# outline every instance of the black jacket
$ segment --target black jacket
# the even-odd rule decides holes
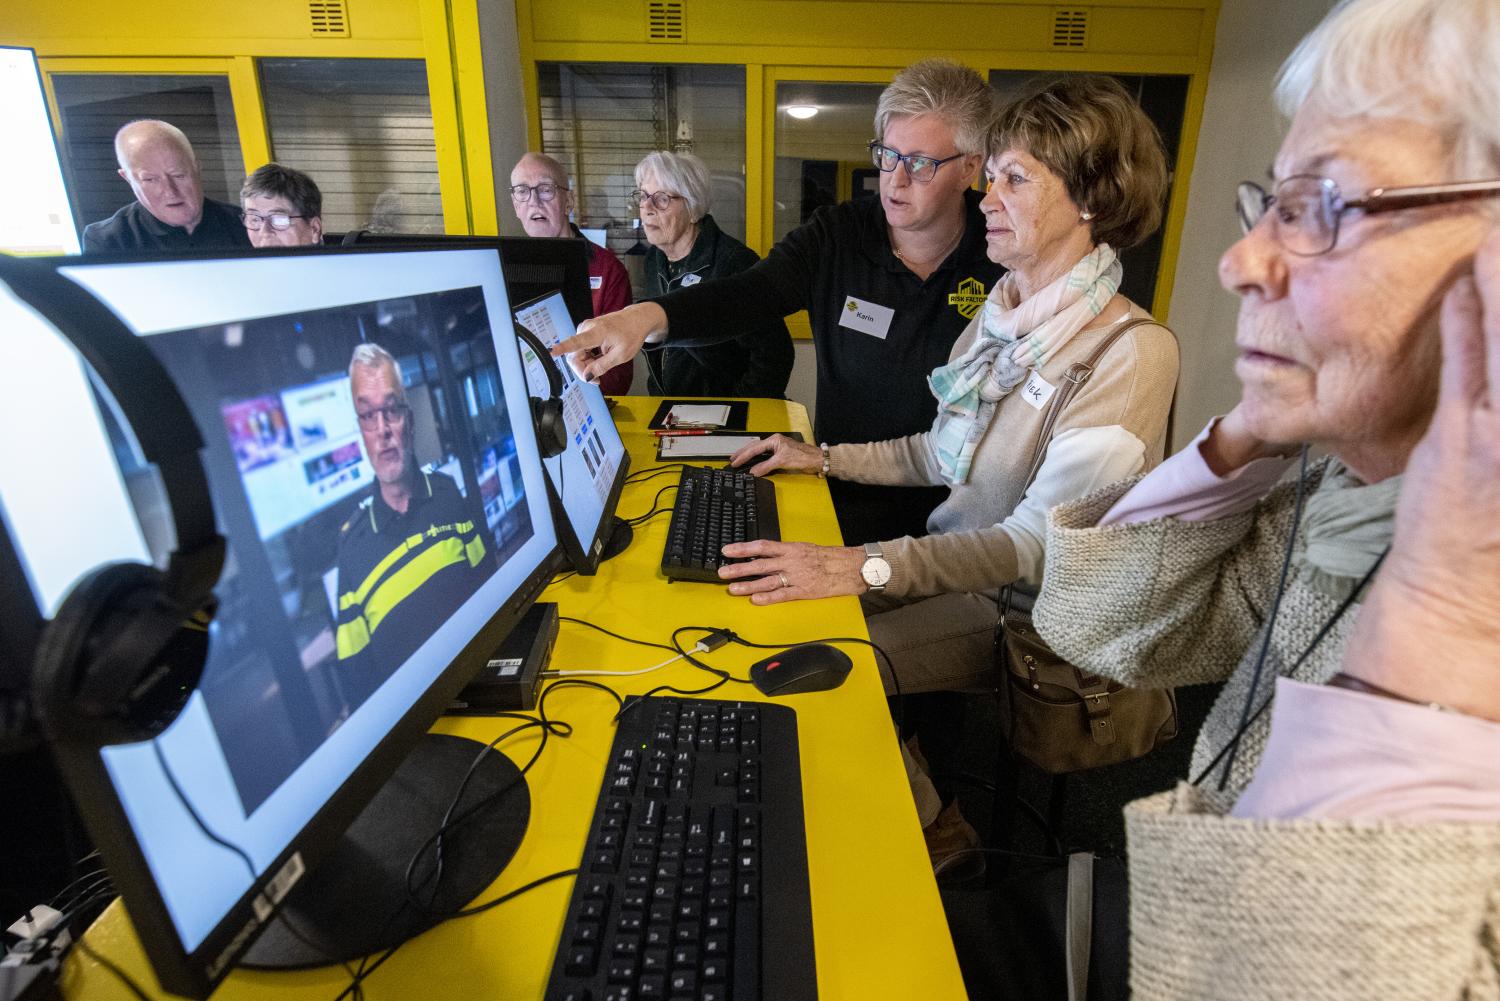
[[[671,344],[658,348],[647,347],[648,391],[651,395],[672,396],[783,397],[794,362],[793,345],[786,327],[780,316],[762,317],[748,327],[740,327],[739,336],[693,346],[677,346],[675,335]],[[670,262],[659,248],[652,247],[646,255],[645,276],[648,295],[659,296],[678,288],[711,285],[724,276],[743,272],[759,262],[758,256],[741,242],[720,230],[710,214],[700,219],[698,236],[690,252],[680,261]],[[721,323],[712,319],[708,325],[716,329]]]
[[[660,300],[669,320],[668,344],[712,342],[807,308],[817,356],[816,437],[829,443],[882,441],[929,430],[938,410],[926,377],[947,359],[952,346],[1004,270],[988,259],[979,192],[966,192],[966,228],[956,249],[924,282],[892,254],[880,199],[867,198],[821,209],[772,248],[765,259],[742,273],[710,283],[676,291]],[[833,480],[830,485],[846,542],[852,543],[924,534],[926,516],[946,495],[946,488],[873,487]],[[850,297],[894,311],[884,338],[841,325]]]
[[[108,219],[89,224],[83,231],[82,248],[84,253],[124,251],[168,251],[205,249],[248,249],[252,246],[237,208],[205,197],[201,221],[191,234],[182,228],[165,224],[156,218],[137,201],[123,207]]]

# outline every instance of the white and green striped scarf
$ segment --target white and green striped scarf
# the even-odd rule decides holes
[[[934,370],[927,380],[940,405],[931,433],[943,478],[948,484],[966,483],[974,453],[987,430],[997,403],[1025,380],[1028,370],[1039,369],[1102,311],[1118,290],[1123,272],[1113,248],[1101,243],[1064,275],[1021,302],[1014,273],[1006,273],[984,304],[978,336],[972,346],[959,358]]]

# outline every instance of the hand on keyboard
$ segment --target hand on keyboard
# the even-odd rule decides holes
[[[729,468],[743,468],[757,476],[764,476],[776,470],[785,470],[816,473],[822,469],[822,451],[818,446],[806,444],[779,434],[748,444],[730,457]]]
[[[866,558],[863,548],[818,546],[806,543],[789,543],[762,539],[730,544],[723,547],[724,557],[745,561],[726,564],[718,569],[720,579],[734,582],[728,587],[731,594],[750,596],[752,603],[762,605],[792,600],[863,594],[868,588],[860,572]]]

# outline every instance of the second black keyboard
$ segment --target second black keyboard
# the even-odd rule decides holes
[[[720,565],[734,561],[722,557],[721,548],[724,544],[761,539],[780,540],[780,534],[774,485],[767,479],[734,469],[686,466],[682,470],[661,565],[662,573],[670,579],[723,583],[716,573]]]

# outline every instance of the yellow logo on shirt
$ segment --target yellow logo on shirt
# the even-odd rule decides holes
[[[960,282],[955,293],[949,295],[947,299],[948,304],[955,306],[960,315],[967,319],[971,319],[975,316],[986,300],[986,290],[984,284],[975,278],[967,278]]]

